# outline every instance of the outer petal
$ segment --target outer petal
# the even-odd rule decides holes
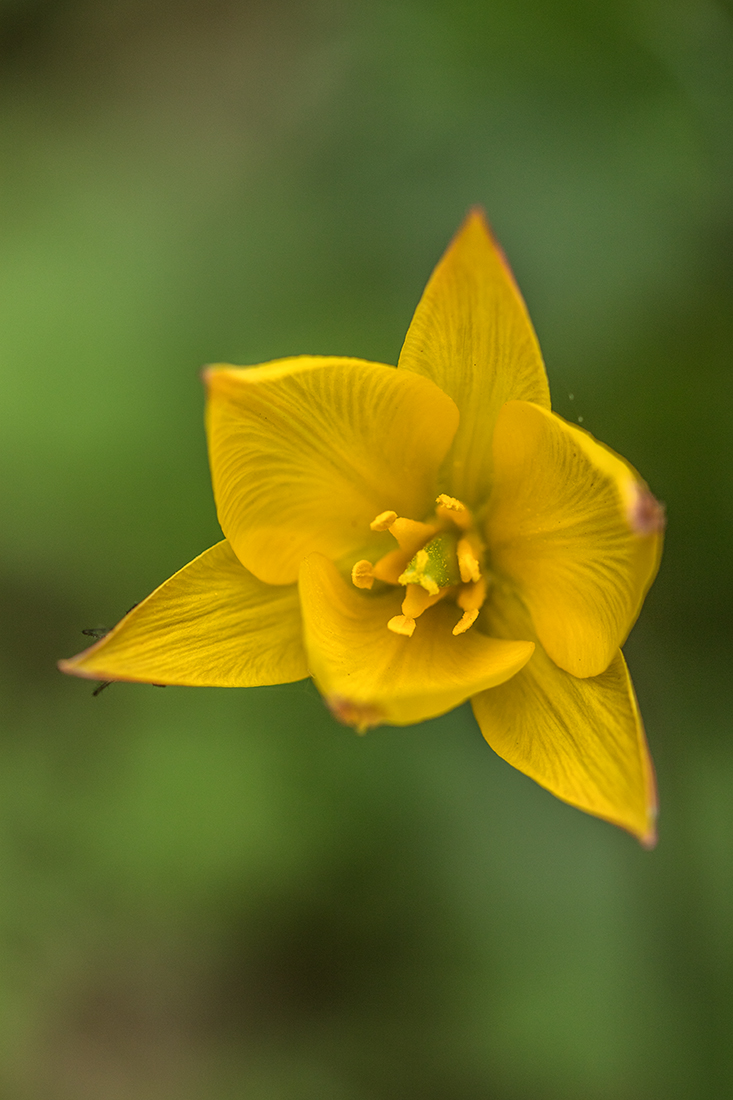
[[[487,523],[487,535],[493,567],[515,583],[530,611],[540,642],[556,664],[579,677],[598,675],[608,666],[633,624],[658,567],[662,543],[663,512],[634,470],[620,457],[593,439],[588,433],[535,405],[514,401],[503,408],[497,421],[494,442],[494,486]]]
[[[485,501],[491,485],[491,442],[495,420],[502,405],[513,398],[533,401],[550,408],[548,384],[540,351],[525,305],[503,254],[492,238],[481,210],[472,210],[432,275],[417,308],[400,355],[399,367],[427,376],[455,400],[462,416],[451,454],[448,480],[450,491],[473,507]]]
[[[655,843],[656,796],[653,769],[635,696],[623,656],[619,650],[605,672],[594,678],[578,679],[557,667],[538,644],[531,660],[521,672],[508,683],[473,697],[473,710],[485,738],[497,754],[568,803],[627,829],[649,848]],[[525,637],[533,637],[525,612],[507,598],[495,595],[489,612],[492,629],[503,635],[522,636],[522,619]]]
[[[453,438],[459,417],[454,403],[431,382],[383,365],[354,359],[301,357],[250,368],[212,368],[206,373],[209,385],[208,426],[211,469],[221,526],[241,562],[259,578],[274,585],[295,582],[300,562],[309,552],[320,551],[335,560],[380,538],[369,531],[369,523],[381,512],[392,508],[399,514],[421,519],[434,503],[436,474]]]
[[[296,681],[307,676],[297,589],[264,585],[241,566],[227,541],[222,541],[184,567],[132,610],[107,636],[83,653],[59,664],[62,671],[93,679],[134,681],[199,686],[252,686]]]
[[[450,633],[462,614],[455,606],[442,602],[427,610],[420,618],[412,639],[389,632],[386,622],[399,611],[402,589],[379,596],[367,595],[344,581],[335,567],[324,557],[314,553],[301,564],[300,583],[305,638],[311,672],[336,716],[360,729],[384,723],[406,725],[439,715],[455,707],[476,692],[503,682],[516,673],[534,652],[532,643],[495,640],[472,630],[457,637]]]

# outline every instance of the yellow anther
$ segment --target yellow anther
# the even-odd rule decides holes
[[[436,498],[436,503],[444,507],[449,510],[459,512],[464,512],[467,510],[465,505],[459,500],[446,494],[441,494]]]
[[[395,616],[388,621],[387,628],[394,633],[408,637],[411,637],[415,629],[416,624],[414,618],[403,614]]]
[[[459,500],[446,494],[440,494],[436,500],[437,507],[436,511],[439,518],[444,520],[448,520],[462,530],[466,530],[471,526],[472,520],[471,513],[463,503]]]
[[[392,510],[381,512],[370,524],[371,530],[377,532],[388,530],[397,518],[397,513]]]
[[[478,617],[479,611],[476,609],[469,611],[464,611],[461,619],[452,630],[452,635],[457,636],[463,634],[471,627]]]
[[[482,607],[486,597],[486,579],[482,576],[476,583],[467,585],[459,590],[456,601],[461,610],[469,612],[474,610],[478,611]]]
[[[481,575],[480,570],[480,564],[471,542],[468,538],[463,538],[458,541],[457,550],[458,563],[461,579],[465,583],[474,582],[478,581]]]
[[[364,559],[355,563],[352,569],[351,576],[352,582],[357,588],[364,589],[371,589],[374,582],[373,564],[369,561]]]
[[[402,605],[402,611],[405,616],[414,619],[418,618],[427,608],[431,606],[443,597],[448,590],[439,591],[437,595],[431,595],[422,585],[412,584],[406,585],[406,593]]]
[[[389,526],[390,532],[397,541],[401,549],[407,551],[412,556],[436,534],[436,528],[431,525],[405,518],[396,518]]]

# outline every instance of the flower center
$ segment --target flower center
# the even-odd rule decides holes
[[[395,511],[386,511],[377,516],[369,526],[375,532],[390,531],[399,546],[374,563],[363,558],[354,564],[351,575],[353,585],[363,589],[372,589],[375,579],[393,585],[404,585],[405,593],[400,614],[390,619],[385,626],[393,632],[409,637],[414,633],[417,619],[431,606],[447,596],[453,597],[463,614],[451,632],[457,636],[468,630],[476,620],[486,595],[486,579],[482,573],[483,545],[475,528],[472,515],[461,501],[442,493],[437,499],[435,513],[426,523],[398,516]]]

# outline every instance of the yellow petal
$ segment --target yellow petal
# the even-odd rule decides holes
[[[243,569],[227,541],[222,541],[188,564],[141,602],[104,638],[78,656],[59,663],[62,671],[91,679],[132,681],[199,686],[252,686],[296,681],[307,676],[297,588],[267,586]]]
[[[491,472],[491,442],[495,420],[502,405],[512,399],[529,400],[550,407],[548,384],[540,350],[524,303],[502,252],[493,240],[481,210],[471,212],[431,276],[414,316],[399,359],[399,367],[427,376],[456,401],[461,419],[450,457],[449,483],[451,492],[472,507],[483,504],[489,493]]]
[[[454,605],[441,602],[427,609],[417,621],[412,638],[386,629],[389,620],[400,615],[401,590],[378,596],[364,594],[345,581],[331,562],[319,554],[312,554],[302,563],[299,582],[309,668],[335,714],[359,728],[385,723],[404,726],[446,712],[479,691],[499,683],[514,675],[528,660],[534,648],[530,642],[499,641],[472,630],[458,637],[451,634],[458,614]]]
[[[623,656],[619,650],[607,669],[598,677],[579,679],[557,667],[538,644],[530,662],[510,682],[475,696],[471,703],[484,737],[499,756],[568,803],[629,830],[647,847],[655,843],[656,803],[654,773],[635,696]],[[501,635],[533,637],[531,626],[519,606],[495,591],[488,617],[491,628]]]
[[[633,624],[658,567],[662,542],[662,513],[643,482],[627,463],[584,431],[535,405],[514,401],[503,408],[497,421],[494,442],[494,483],[486,529],[492,567],[515,583],[530,611],[540,641],[555,663],[577,676],[596,676],[608,666]]]
[[[383,537],[369,530],[375,516],[391,508],[404,515],[420,516],[431,509],[437,471],[453,438],[459,416],[453,402],[429,381],[383,365],[354,359],[301,357],[250,368],[219,367],[208,370],[209,398],[207,418],[212,476],[221,526],[242,564],[262,580],[277,585],[296,581],[299,563],[310,552],[319,551],[334,559],[383,544]]]

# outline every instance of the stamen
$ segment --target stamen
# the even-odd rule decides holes
[[[397,513],[392,510],[381,512],[370,524],[371,530],[377,532],[388,530],[397,518]]]
[[[469,538],[465,537],[459,540],[457,547],[457,552],[458,562],[461,579],[464,583],[477,582],[481,576],[480,569],[480,563],[474,551],[474,546]]]
[[[436,510],[437,514],[440,518],[449,520],[456,526],[463,530],[467,529],[472,525],[471,513],[461,501],[446,494],[440,494],[435,501],[438,506]]]
[[[442,506],[451,511],[462,512],[466,511],[466,506],[458,499],[443,493],[438,496],[436,500],[437,504]]]
[[[374,582],[374,575],[372,563],[365,559],[356,562],[352,569],[351,576],[352,582],[357,588],[364,589],[371,589]]]
[[[470,611],[464,611],[461,619],[452,630],[452,635],[457,636],[463,634],[471,627],[476,620],[479,613],[478,608]]]
[[[436,534],[437,530],[434,526],[410,519],[400,517],[395,519],[389,526],[390,532],[397,541],[401,549],[408,552],[412,555],[423,546]]]
[[[423,586],[412,584],[408,584],[406,588],[406,594],[402,604],[402,611],[405,616],[414,619],[418,618],[427,608],[431,606],[439,600],[447,593],[448,589],[440,591],[435,595],[431,595]]]
[[[416,624],[414,618],[403,614],[395,616],[388,621],[387,628],[394,633],[408,637],[411,637],[414,632]]]
[[[452,632],[455,637],[465,633],[476,621],[486,596],[487,583],[481,572],[483,557],[483,545],[473,526],[472,514],[461,501],[444,493],[436,498],[436,515],[429,524],[398,516],[395,511],[385,511],[375,518],[370,525],[373,532],[389,530],[400,546],[373,564],[366,560],[359,560],[352,568],[352,582],[358,588],[372,588],[375,579],[406,587],[400,613],[392,617],[386,625],[391,632],[409,638],[414,634],[417,619],[430,607],[449,594],[463,613]]]
[[[376,579],[395,585],[400,583],[399,579],[410,559],[409,554],[401,549],[396,549],[389,552],[376,562],[373,567],[373,574]]]
[[[487,583],[485,578],[481,577],[476,583],[468,585],[460,589],[456,601],[459,607],[464,611],[480,610],[486,598]]]

